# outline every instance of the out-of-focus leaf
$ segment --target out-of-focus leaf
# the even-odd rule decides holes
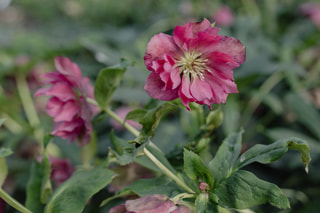
[[[241,143],[243,131],[242,129],[240,132],[231,134],[224,140],[222,144],[219,148],[214,158],[214,159],[209,162],[209,168],[214,177],[216,183],[214,184],[216,185],[225,178],[231,175],[232,171],[233,173],[234,166],[238,157],[240,153],[241,147]]]
[[[313,107],[311,105],[307,104],[305,100],[300,97],[299,95],[293,93],[289,93],[285,98],[289,105],[291,110],[292,110],[297,118],[297,120],[307,127],[320,141],[320,133],[319,129],[320,125],[320,115],[318,111]]]
[[[0,148],[0,157],[6,157],[12,154],[13,153],[11,149],[7,148]]]
[[[239,102],[237,102],[234,98],[230,97],[225,105],[222,106],[223,115],[224,119],[222,123],[222,127],[225,134],[228,135],[238,130],[241,118],[240,120],[240,115]]]
[[[45,208],[45,213],[71,213],[69,212],[77,213],[81,213],[89,199],[96,193],[103,188],[109,184],[114,176],[113,172],[105,168],[98,167],[88,170],[84,170],[75,172],[70,178],[59,186],[55,191],[51,197]]]
[[[212,109],[208,114],[206,118],[206,122],[205,129],[210,132],[214,130],[215,129],[220,126],[223,120],[223,113],[221,109],[220,104],[216,109]]]
[[[210,188],[212,188],[214,183],[214,178],[211,173],[208,167],[207,166],[198,155],[192,152],[185,149],[184,152],[184,170],[189,177],[190,178],[197,183],[204,182],[210,186]]]
[[[291,207],[288,200],[286,197],[277,186],[271,183],[262,180],[258,178],[250,172],[241,170],[234,173],[227,179],[223,181],[215,188],[214,193],[218,196],[219,200],[219,205],[226,208],[230,208],[243,209],[249,208],[253,206],[263,204],[268,202],[272,205],[279,208],[284,209]]]
[[[6,119],[2,118],[0,120],[0,127],[1,127]]]
[[[310,155],[310,151],[309,147],[306,142],[298,138],[288,138],[286,139],[282,139],[275,142],[269,145],[258,144],[254,146],[241,155],[238,160],[236,167],[237,169],[245,166],[253,162],[257,162],[266,164],[274,161],[280,158],[290,149],[295,149],[301,152],[301,157],[302,161],[305,165],[306,170],[308,173],[308,166],[311,159]]]
[[[42,168],[42,172],[43,174],[41,186],[41,203],[46,204],[48,200],[52,193],[52,188],[50,180],[51,170],[51,165],[49,159],[45,153],[43,155],[42,164],[41,162]]]
[[[0,188],[1,188],[7,176],[8,172],[7,164],[6,161],[5,157],[0,157]]]

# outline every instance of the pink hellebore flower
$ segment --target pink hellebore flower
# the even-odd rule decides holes
[[[53,86],[39,89],[35,94],[35,96],[46,95],[51,97],[48,101],[46,106],[48,115],[54,118],[54,127],[51,133],[53,135],[58,136],[64,139],[69,139],[72,143],[76,138],[80,145],[85,145],[90,141],[91,137],[92,127],[91,120],[92,116],[96,114],[98,110],[97,107],[87,102],[85,98],[94,98],[94,88],[90,83],[89,78],[83,78],[79,67],[68,58],[62,57],[55,57],[55,63],[56,71],[51,72],[41,75],[44,84],[51,84]]]
[[[177,206],[171,201],[170,201],[166,195],[156,194],[152,194],[154,195],[148,195],[144,197],[134,200],[127,200],[125,203],[110,209],[109,213],[191,213],[191,212],[188,207],[182,206]]]
[[[202,22],[196,23],[188,23],[183,26],[178,26],[174,29],[173,36],[161,33],[153,36],[148,44],[144,58],[147,69],[152,71],[147,80],[144,88],[150,96],[156,99],[169,101],[180,97],[183,104],[190,111],[189,102],[195,102],[201,105],[205,104],[209,106],[216,103],[225,103],[227,97],[229,93],[237,93],[238,91],[233,78],[233,68],[236,68],[245,61],[245,48],[240,41],[232,37],[218,35],[219,29],[211,26],[210,22],[206,18]]]
[[[213,19],[216,25],[219,26],[223,26],[227,27],[232,25],[234,21],[234,18],[233,13],[229,7],[225,5],[221,7],[220,7],[216,12],[213,17]]]

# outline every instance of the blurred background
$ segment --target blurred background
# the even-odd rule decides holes
[[[254,164],[246,169],[253,171],[260,178],[277,184],[291,201],[291,210],[279,210],[268,205],[251,208],[255,212],[277,212],[316,213],[320,208],[320,38],[320,1],[292,0],[191,0],[187,1],[157,0],[66,0],[60,1],[24,0],[0,0],[0,118],[6,119],[0,130],[0,146],[9,148],[15,152],[7,158],[9,173],[3,188],[19,201],[24,203],[30,165],[37,154],[37,129],[41,126],[47,134],[51,131],[52,120],[45,112],[46,98],[33,98],[34,92],[40,88],[39,75],[54,70],[54,57],[59,55],[68,57],[80,66],[84,76],[88,76],[93,84],[100,70],[104,67],[118,64],[121,58],[125,58],[136,63],[134,67],[130,67],[126,73],[120,88],[116,92],[112,100],[112,108],[127,107],[134,109],[144,106],[151,100],[142,88],[149,72],[144,65],[143,57],[148,42],[153,35],[162,32],[171,34],[174,27],[192,21],[200,21],[206,18],[221,28],[219,33],[238,38],[246,47],[247,57],[246,62],[233,72],[240,93],[229,95],[227,102],[222,108],[224,113],[224,120],[221,126],[215,130],[212,144],[208,149],[212,156],[226,135],[243,127],[245,131],[243,142],[244,150],[257,143],[268,144],[278,139],[294,136],[307,140],[310,146],[312,159],[308,174],[306,174],[298,152],[290,151],[281,159],[269,165]],[[162,121],[153,140],[171,158],[181,145],[187,144],[197,133],[200,126],[194,113],[181,110],[178,115],[174,115]],[[55,138],[50,148],[53,155],[69,160],[75,167],[82,162],[79,146]],[[102,158],[108,154],[109,133],[113,126],[108,118],[94,126],[97,137],[95,154]],[[28,113],[31,104],[36,110],[40,120],[34,120]],[[130,134],[118,129],[117,134],[133,139]],[[5,212],[16,212],[7,205]],[[88,207],[85,212],[99,212]],[[25,98],[31,96],[32,103]]]

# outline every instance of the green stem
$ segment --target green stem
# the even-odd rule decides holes
[[[194,192],[191,188],[186,185],[184,181],[180,179],[165,166],[145,147],[144,150],[145,155],[154,163],[155,163],[162,172],[173,180],[181,187],[185,190],[190,193],[194,193]],[[127,123],[121,118],[111,110],[109,108],[105,108],[104,111],[108,114],[114,119],[120,123],[129,131],[135,136],[138,137],[140,134],[140,132],[134,128],[134,127]],[[87,98],[87,101],[90,103],[98,106],[98,105],[95,101],[95,100]],[[156,146],[157,145],[153,144],[150,140],[150,142],[152,146]]]
[[[8,194],[1,188],[0,189],[0,197],[8,204],[14,208],[22,213],[33,213],[25,207],[13,198]]]
[[[40,120],[38,116],[37,112],[35,108],[34,103],[31,97],[31,93],[28,86],[25,75],[21,74],[18,74],[16,78],[17,82],[17,88],[21,101],[23,107],[30,125],[34,128],[34,135],[38,142],[41,148],[41,152],[43,149],[43,130],[40,126]]]

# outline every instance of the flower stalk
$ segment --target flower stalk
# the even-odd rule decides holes
[[[0,189],[0,197],[8,204],[17,210],[22,213],[32,213],[32,212],[17,201],[8,194],[1,188]]]

